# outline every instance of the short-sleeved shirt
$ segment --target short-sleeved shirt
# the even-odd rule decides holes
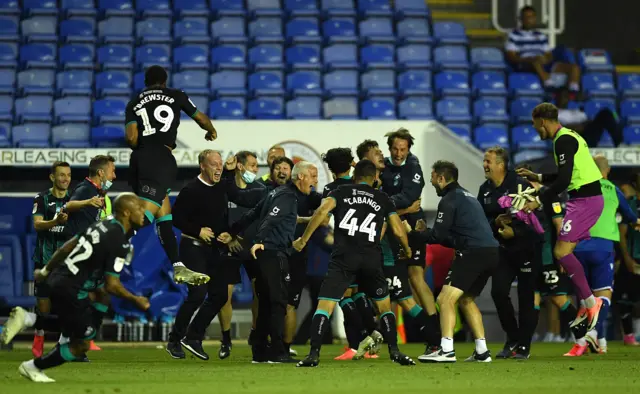
[[[505,46],[505,50],[508,51],[517,52],[519,56],[524,58],[531,57],[541,56],[550,51],[549,41],[547,35],[537,30],[527,30],[515,29],[509,33]]]
[[[193,118],[198,111],[196,106],[183,91],[169,88],[149,87],[144,90],[128,103],[125,113],[125,119],[126,125],[136,121],[138,128],[138,149],[149,147],[157,147],[165,145],[171,148],[175,148],[178,128],[180,121],[181,110]]]
[[[56,225],[46,231],[37,231],[37,241],[33,256],[33,260],[37,266],[43,266],[48,262],[55,251],[67,241],[68,237],[65,232],[66,223],[60,225]],[[42,217],[44,221],[50,221],[55,219],[57,215],[61,212],[70,198],[68,190],[62,198],[58,198],[52,194],[51,188],[36,195],[32,212],[33,217],[38,216]]]

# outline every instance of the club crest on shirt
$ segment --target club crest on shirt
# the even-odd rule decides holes
[[[562,212],[562,207],[560,203],[559,202],[555,202],[553,203],[552,204],[552,208],[554,213],[559,214]]]

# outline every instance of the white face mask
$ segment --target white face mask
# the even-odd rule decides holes
[[[256,174],[250,171],[245,171],[242,175],[243,180],[247,183],[249,184],[253,182],[256,178]]]
[[[108,180],[105,180],[102,185],[102,189],[105,191],[109,190],[109,189],[112,185],[112,181]]]

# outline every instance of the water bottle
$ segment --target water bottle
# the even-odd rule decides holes
[[[124,340],[123,335],[123,324],[124,320],[123,316],[116,314],[113,320],[116,325],[117,331],[116,335],[116,339],[118,342],[122,342]]]

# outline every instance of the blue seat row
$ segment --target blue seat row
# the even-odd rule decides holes
[[[21,244],[17,235],[0,235],[0,308],[6,308],[14,306],[20,306],[26,308],[30,308],[35,306],[35,297],[30,296],[23,291],[24,287],[25,270],[23,266],[23,260]]]

